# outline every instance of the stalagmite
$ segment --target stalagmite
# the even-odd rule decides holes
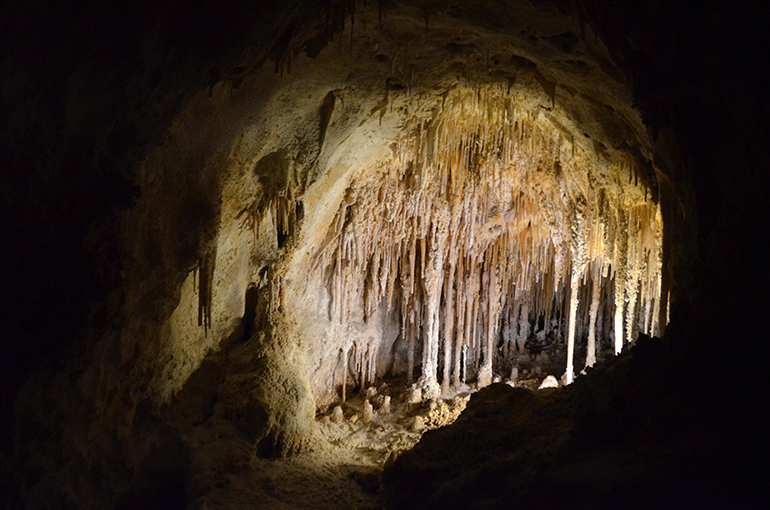
[[[367,424],[371,422],[373,418],[373,407],[367,398],[364,402],[362,410],[362,419],[363,423]]]
[[[380,411],[385,414],[390,413],[391,409],[391,397],[387,395],[383,397],[382,405],[381,403]]]
[[[344,416],[342,408],[338,405],[339,406],[335,406],[332,412],[331,417],[331,421],[334,423],[338,424],[342,422],[344,418]]]

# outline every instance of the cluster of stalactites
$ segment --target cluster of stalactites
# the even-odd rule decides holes
[[[292,193],[290,189],[279,194],[271,194],[263,191],[260,198],[239,212],[237,218],[241,220],[242,226],[253,230],[255,245],[259,239],[261,222],[267,217],[271,218],[272,229],[268,229],[275,233],[276,244],[279,249],[283,248],[288,239],[293,235],[302,220],[303,214],[303,202],[291,198]]]
[[[661,221],[657,205],[651,203],[623,204],[624,190],[618,187],[596,185],[584,160],[576,156],[561,131],[519,109],[509,97],[488,90],[450,94],[432,116],[411,126],[405,140],[394,146],[390,164],[369,170],[350,185],[315,265],[322,270],[330,298],[331,321],[368,320],[380,313],[399,315],[402,340],[409,346],[408,374],[411,379],[419,367],[423,392],[430,397],[475,378],[481,386],[490,382],[501,342],[509,358],[522,350],[533,320],[548,324],[555,318],[575,317],[569,330],[594,335],[600,306],[592,302],[612,295],[604,288],[614,281],[614,302],[600,308],[603,316],[620,313],[627,320],[614,335],[622,340],[624,326],[630,338],[641,320],[646,331],[655,332],[660,289]],[[420,360],[414,360],[417,347],[423,352]],[[506,323],[513,334],[502,334]]]
[[[351,345],[347,345],[339,350],[339,354],[333,372],[333,385],[336,389],[338,384],[341,388],[341,398],[344,403],[346,399],[346,389],[348,382],[347,378],[349,372],[353,371],[354,379],[350,381],[362,388],[375,383],[377,375],[377,359],[379,344],[376,339],[370,338],[365,341],[357,338]]]

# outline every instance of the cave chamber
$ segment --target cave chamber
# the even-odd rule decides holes
[[[590,398],[585,388],[621,387],[634,369],[627,352],[641,337],[638,360],[657,352],[675,306],[686,307],[695,238],[693,189],[669,129],[652,130],[638,109],[637,64],[588,21],[602,18],[593,8],[508,1],[475,10],[469,1],[450,6],[420,2],[329,2],[327,7],[275,13],[285,22],[236,54],[210,61],[219,66],[198,73],[183,101],[164,105],[174,113],[135,163],[139,195],[118,217],[121,266],[114,321],[82,348],[87,354],[51,379],[32,379],[20,392],[17,421],[24,430],[43,430],[52,448],[21,447],[21,498],[45,505],[58,498],[80,508],[141,507],[165,501],[196,508],[259,506],[294,508],[375,507],[383,465],[392,508],[412,507],[397,493],[428,471],[409,471],[420,450],[408,453],[425,431],[452,423],[468,404],[483,423],[485,399],[499,398],[505,411],[554,419],[533,435],[533,444],[560,444],[570,427],[560,411],[569,407],[578,439],[585,429],[623,430],[625,399],[599,390]],[[562,393],[536,391],[544,382],[563,387]],[[424,480],[442,498],[453,492]],[[551,485],[529,480],[546,495]]]

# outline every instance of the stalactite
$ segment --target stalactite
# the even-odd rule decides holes
[[[410,312],[410,317],[408,339],[409,346],[408,351],[408,380],[411,384],[414,380],[414,373],[415,353],[417,332],[418,330],[414,318],[414,312]]]
[[[660,335],[659,323],[660,317],[661,291],[660,278],[659,276],[655,281],[655,289],[653,292],[654,297],[653,300],[652,321],[649,334],[652,336],[656,336]]]
[[[637,306],[639,299],[639,291],[641,276],[643,271],[642,264],[642,253],[644,249],[640,239],[643,234],[641,230],[641,226],[644,216],[644,211],[640,211],[640,207],[629,210],[628,219],[627,239],[628,245],[627,251],[626,276],[625,287],[627,308],[626,309],[625,320],[626,344],[630,344],[634,341],[637,328]]]
[[[347,374],[348,370],[348,361],[349,353],[347,349],[340,348],[337,365],[333,373],[333,384],[336,389],[337,373],[341,371],[341,379],[340,383],[341,387],[341,403],[345,404],[346,400]]]
[[[530,306],[529,301],[525,301],[521,307],[521,310],[519,318],[519,332],[517,340],[517,343],[520,353],[524,354],[525,343],[530,334],[529,311]]]
[[[355,175],[316,255],[315,271],[323,270],[329,296],[330,317],[341,323],[358,320],[366,321],[378,314],[397,314],[400,324],[400,339],[407,349],[407,376],[412,383],[419,369],[421,390],[428,397],[447,394],[472,378],[481,386],[492,380],[499,339],[504,336],[506,357],[524,351],[533,320],[536,334],[566,342],[568,350],[568,372],[573,373],[575,340],[587,333],[589,340],[588,366],[595,362],[597,343],[613,321],[617,352],[622,348],[625,331],[632,331],[643,313],[645,329],[653,329],[662,304],[660,258],[662,238],[659,206],[644,203],[627,206],[644,193],[623,192],[627,184],[614,181],[601,184],[589,183],[587,161],[566,130],[519,107],[503,86],[457,89],[442,95],[430,118],[409,120],[403,138],[392,145],[392,157],[378,170]],[[369,340],[357,347],[359,380],[375,381],[377,340]],[[277,201],[274,215],[277,228],[290,232],[294,221],[289,210]],[[614,176],[626,168],[617,165]],[[414,357],[422,346],[419,363]]]
[[[626,317],[626,343],[630,345],[635,339],[635,334],[637,330],[637,317],[636,315],[639,298],[638,286],[636,277],[632,277],[630,281],[626,284],[628,295],[628,303]]]
[[[461,383],[461,374],[462,356],[465,343],[464,341],[465,323],[465,308],[460,301],[460,304],[455,304],[456,316],[456,334],[453,353],[454,354],[453,363],[453,369],[452,386],[459,387]],[[458,297],[461,298],[466,295],[466,281],[465,274],[463,271],[462,278],[458,278],[460,287],[458,290]],[[464,266],[458,265],[457,270],[458,272],[462,270]]]
[[[498,246],[496,242],[488,252],[487,257],[491,259],[487,268],[488,282],[487,291],[485,294],[487,301],[486,319],[487,319],[485,339],[482,357],[484,363],[478,377],[478,385],[482,387],[491,383],[493,376],[493,357],[495,353],[495,342],[498,332],[498,317],[500,312],[499,293],[500,295],[499,280],[497,276],[498,254]]]
[[[623,348],[624,332],[623,322],[624,323],[626,285],[627,257],[627,245],[628,241],[627,224],[625,212],[621,210],[618,213],[620,217],[617,224],[620,226],[615,244],[615,305],[614,324],[615,346],[615,353],[619,355]]]
[[[212,309],[213,281],[215,254],[207,252],[201,258],[198,264],[198,326],[203,326],[205,335],[211,327],[212,321],[211,307]]]
[[[580,283],[586,263],[586,240],[585,215],[584,211],[586,204],[583,198],[575,205],[575,218],[572,227],[572,233],[570,250],[572,258],[570,284],[570,299],[568,320],[567,353],[567,363],[565,377],[565,384],[572,384],[574,376],[574,348],[579,297]]]
[[[573,270],[573,276],[571,277],[570,292],[569,319],[567,347],[567,364],[565,376],[565,384],[572,384],[574,377],[574,346],[575,338],[576,318],[578,305],[579,289],[579,276],[577,270]]]
[[[449,278],[446,283],[445,288],[445,321],[444,325],[443,364],[442,387],[441,385],[442,394],[448,394],[450,387],[450,374],[452,362],[452,342],[454,334],[454,325],[456,319],[454,315],[454,283],[456,268],[450,265],[449,272]]]
[[[377,363],[378,347],[378,343],[371,339],[369,344],[368,365],[369,371],[368,376],[368,380],[374,383],[377,378]]]
[[[608,338],[610,329],[609,322],[609,318],[613,315],[610,310],[613,301],[609,292],[609,287],[611,282],[609,278],[607,278],[608,274],[602,273],[600,296],[600,304],[597,313],[597,331],[596,338],[597,342],[604,338]],[[609,266],[605,265],[606,269]]]
[[[595,261],[591,281],[592,291],[589,315],[588,338],[587,344],[586,367],[593,367],[596,362],[596,327],[599,304],[602,289],[601,278],[601,272],[598,268],[598,263]]]

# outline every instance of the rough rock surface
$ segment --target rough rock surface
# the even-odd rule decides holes
[[[145,3],[7,2],[0,4],[0,203],[3,309],[0,384],[0,492],[11,507],[146,508],[154,504],[201,507],[373,507],[379,467],[419,438],[407,430],[419,415],[426,429],[452,421],[461,405],[424,402],[426,396],[465,394],[470,385],[519,370],[518,386],[536,389],[542,373],[560,373],[593,354],[568,341],[598,327],[597,358],[632,341],[634,330],[661,331],[670,315],[672,353],[655,347],[634,358],[665,352],[665,367],[623,378],[609,369],[591,397],[592,373],[563,394],[521,397],[508,403],[544,410],[535,431],[512,415],[489,438],[494,441],[514,422],[532,434],[534,456],[515,448],[515,465],[524,466],[520,497],[531,503],[573,495],[563,506],[627,500],[660,507],[634,494],[665,496],[685,507],[694,495],[712,497],[712,506],[750,506],[766,464],[767,345],[761,319],[766,313],[766,265],[768,109],[766,96],[766,11],[721,0],[707,2],[466,0],[448,2],[315,0]],[[362,424],[360,401],[341,424],[312,419],[391,372],[422,384],[412,409],[393,401],[393,422]],[[462,219],[475,243],[450,243],[451,224]],[[511,173],[528,179],[523,198],[511,193]],[[614,489],[616,465],[628,466]],[[596,290],[605,306],[587,306]],[[589,485],[595,500],[575,495]],[[468,168],[467,181],[447,177]],[[441,472],[423,486],[441,486]],[[568,438],[564,427],[589,439]],[[623,462],[606,461],[612,448]]]
[[[502,384],[489,386],[472,395],[463,414],[450,426],[427,432],[415,448],[401,455],[382,475],[387,509],[424,508],[560,508],[678,508],[685,505],[700,508],[760,508],[764,504],[757,491],[761,483],[756,473],[744,471],[744,467],[760,461],[760,452],[751,452],[751,442],[758,432],[756,424],[750,424],[723,409],[708,410],[686,400],[687,386],[707,383],[708,375],[684,374],[673,370],[680,355],[657,339],[641,338],[629,354],[610,360],[564,389],[552,392],[535,392]],[[661,401],[653,397],[665,391],[669,396]]]
[[[551,375],[548,375],[543,381],[537,389],[557,388],[559,387],[559,383],[555,377]]]

